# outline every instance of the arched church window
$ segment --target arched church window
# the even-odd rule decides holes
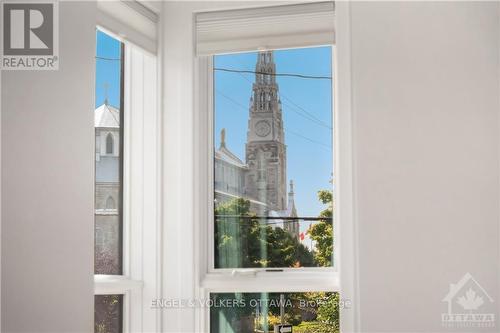
[[[107,197],[105,207],[107,210],[116,209],[116,205],[115,201],[112,196],[108,196],[108,199]]]
[[[106,154],[113,154],[114,148],[114,142],[113,135],[110,133],[109,132],[106,138]]]

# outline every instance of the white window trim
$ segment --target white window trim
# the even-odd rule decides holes
[[[108,0],[97,0],[97,21],[99,25],[110,31],[116,31],[121,38],[128,40],[148,51],[154,53],[157,51],[157,23],[159,19],[158,15],[139,1],[119,0],[110,1]]]
[[[210,57],[200,57],[195,60],[195,97],[198,97],[195,106],[196,156],[202,156],[196,163],[195,184],[200,185],[197,189],[198,197],[196,201],[200,208],[194,210],[201,213],[197,218],[195,238],[198,276],[200,283],[198,287],[198,297],[207,299],[211,292],[240,292],[333,291],[341,292],[341,299],[349,301],[351,309],[341,309],[341,332],[356,331],[358,326],[355,322],[358,301],[354,298],[355,262],[355,254],[354,250],[357,245],[354,236],[352,177],[353,179],[352,146],[352,129],[350,99],[350,49],[349,26],[348,5],[337,4],[337,15],[342,16],[337,23],[337,43],[332,52],[335,71],[335,81],[332,87],[335,93],[335,158],[336,185],[335,190],[336,205],[334,231],[335,239],[334,268],[319,268],[285,269],[281,272],[268,272],[264,269],[213,270],[213,236],[213,198],[213,96],[212,61]],[[198,330],[209,332],[209,308],[198,312]],[[286,285],[282,282],[286,273]],[[341,51],[336,52],[340,43]]]
[[[351,2],[337,1],[336,6],[336,53],[334,58],[336,73],[334,80],[335,90],[336,130],[337,142],[342,142],[337,147],[338,160],[339,164],[336,171],[338,192],[336,215],[335,219],[339,221],[337,232],[340,236],[337,240],[340,276],[340,291],[343,299],[349,300],[351,304],[350,308],[340,308],[341,332],[358,332],[361,328],[360,324],[359,269],[358,247],[359,245],[356,210],[357,204],[355,188],[355,149],[353,120],[354,116],[352,108],[352,83],[351,78],[352,74],[351,61]]]
[[[202,238],[196,243],[205,244],[205,248],[199,248],[201,255],[199,261],[201,284],[204,289],[211,290],[215,287],[229,286],[231,282],[240,281],[240,288],[248,288],[253,290],[253,285],[261,287],[265,285],[268,290],[281,291],[288,291],[289,287],[284,285],[282,278],[286,276],[286,281],[297,284],[301,281],[312,280],[316,282],[308,288],[298,285],[301,290],[314,291],[339,291],[337,264],[330,268],[323,267],[285,268],[280,268],[281,272],[271,272],[263,268],[225,269],[215,269],[213,260],[214,238],[214,212],[213,208],[214,196],[214,176],[213,172],[214,144],[213,140],[214,136],[213,83],[213,61],[211,56],[205,56],[196,58],[196,69],[195,73],[197,97],[197,113],[200,117],[196,132],[199,137],[196,149],[201,159],[195,163],[200,166],[199,170],[200,174],[197,182],[199,187],[199,202],[205,204],[197,224],[197,233]],[[337,251],[334,251],[334,264],[338,261]],[[336,234],[337,223],[334,223],[334,235]],[[334,243],[338,237],[334,236]],[[334,86],[332,85],[332,95]]]
[[[213,94],[213,65],[212,57],[197,57],[195,66],[196,88],[198,98],[196,104],[199,120],[195,131],[198,136],[196,150],[201,159],[194,164],[199,166],[199,178],[196,182],[199,186],[198,197],[201,204],[206,203],[196,223],[198,239],[197,244],[204,244],[205,248],[197,249],[200,254],[198,261],[199,277],[201,282],[198,297],[208,299],[211,293],[218,292],[310,292],[319,291],[340,292],[340,280],[338,274],[338,268],[337,239],[338,223],[334,223],[334,266],[330,268],[317,267],[291,268],[280,268],[280,271],[269,271],[264,268],[236,269],[214,269],[213,255],[214,243],[214,220],[213,199],[214,187],[213,162],[214,154],[213,149],[214,125]],[[204,322],[204,331],[209,331],[209,308],[204,308],[203,318]],[[339,151],[337,136],[334,140],[336,145],[335,152]],[[339,196],[338,186],[335,190],[335,198]],[[339,157],[336,153],[334,166]],[[332,95],[335,88],[332,84]],[[336,222],[339,216],[336,212]],[[332,47],[332,62],[333,60],[333,49]]]
[[[153,300],[161,298],[161,225],[160,206],[161,186],[160,181],[161,163],[160,152],[161,128],[159,124],[161,118],[158,94],[158,69],[156,55],[138,47],[114,33],[98,25],[97,28],[125,44],[124,85],[124,118],[122,123],[124,133],[123,180],[123,192],[122,259],[123,275],[94,275],[94,295],[101,295],[123,294],[123,332],[161,332],[161,314],[150,306]],[[150,64],[141,66],[132,66],[133,52],[139,52],[150,58]],[[146,94],[150,99],[149,104],[145,105]],[[146,88],[144,82],[152,82],[151,86]],[[149,68],[149,73],[143,70]],[[143,238],[149,239],[146,243]]]
[[[194,17],[197,12],[256,7],[287,3],[245,1],[235,2],[167,2],[163,3],[163,16],[161,20],[161,42],[166,50],[162,56],[163,146],[163,201],[162,210],[164,215],[163,234],[163,299],[181,299],[204,298],[208,296],[202,284],[202,276],[207,264],[200,260],[207,246],[204,240],[207,235],[200,235],[199,225],[202,217],[207,214],[206,203],[201,201],[198,195],[202,191],[208,191],[208,184],[204,170],[208,167],[205,152],[200,152],[196,143],[201,139],[198,130],[204,118],[197,103],[193,103],[193,96],[199,96],[199,86],[194,82],[198,66],[195,57]],[[357,242],[354,211],[355,197],[353,190],[353,157],[350,67],[350,4],[346,2],[336,2],[336,39],[337,57],[336,108],[338,133],[342,146],[336,172],[343,177],[336,182],[342,198],[338,211],[342,224],[337,232],[340,236],[337,240],[339,260],[339,286],[342,297],[352,300],[351,309],[341,309],[341,332],[355,332],[359,330],[359,302],[357,298]],[[163,311],[163,322],[170,324],[162,329],[166,332],[209,332],[206,322],[206,311],[189,308]]]

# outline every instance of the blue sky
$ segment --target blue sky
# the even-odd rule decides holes
[[[316,216],[325,207],[317,200],[317,190],[331,188],[330,180],[332,176],[332,91],[331,80],[317,79],[305,79],[293,77],[283,77],[277,76],[282,104],[287,148],[287,178],[295,181],[296,205],[300,216]],[[222,128],[226,128],[226,140],[228,148],[244,161],[248,114],[254,74],[234,73],[216,71],[214,80],[215,84],[215,142],[217,147],[220,142],[219,132]],[[104,102],[106,95],[105,85],[108,85],[107,95],[110,104],[120,108],[120,60],[104,60],[99,58],[120,59],[120,42],[100,31],[97,31],[96,68],[96,108]],[[292,73],[316,76],[332,76],[332,54],[330,46],[275,51],[274,57],[278,73]],[[257,56],[256,52],[215,56],[215,67],[254,71]]]
[[[295,202],[300,216],[316,216],[325,207],[317,200],[317,190],[331,188],[332,167],[332,81],[323,79],[308,79],[278,76],[277,80],[281,97],[287,149],[287,180],[293,179],[295,184]],[[215,71],[215,143],[218,148],[220,141],[219,134],[222,128],[226,129],[226,146],[241,159],[245,161],[245,148],[250,100],[255,74]],[[288,50],[279,50],[274,52],[277,73],[291,73],[315,76],[332,76],[332,54],[330,46]],[[216,56],[214,63],[216,68],[225,68],[255,71],[257,52]]]
[[[121,42],[98,30],[97,31],[96,36],[97,40],[96,55],[96,81],[95,106],[98,107],[104,103],[106,92],[105,85],[108,84],[108,92],[107,92],[109,104],[118,108],[120,107],[120,61],[114,60],[105,60],[100,58],[117,59],[121,59],[120,43]]]

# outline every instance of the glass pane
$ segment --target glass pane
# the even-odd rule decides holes
[[[211,294],[210,313],[210,333],[234,333],[275,332],[275,325],[286,324],[291,325],[293,333],[339,333],[339,304],[338,293],[320,292],[308,292],[306,293],[219,293]]]
[[[96,108],[94,112],[95,120],[95,274],[122,274],[122,242],[121,238],[122,222],[122,178],[123,152],[122,142],[123,134],[121,105],[123,84],[122,70],[123,62],[122,52],[123,46],[121,42],[98,30],[97,34],[96,75]]]
[[[122,333],[123,311],[123,295],[95,295],[95,312],[94,316],[95,326],[94,333]]]
[[[317,267],[333,266],[333,149],[332,82],[332,47],[327,47],[307,48],[214,56],[214,105],[215,113],[214,128],[214,190],[215,205],[214,214],[214,268]]]

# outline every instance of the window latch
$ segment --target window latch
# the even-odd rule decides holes
[[[256,276],[257,272],[258,271],[253,269],[247,270],[241,270],[233,269],[231,273],[232,276]]]

